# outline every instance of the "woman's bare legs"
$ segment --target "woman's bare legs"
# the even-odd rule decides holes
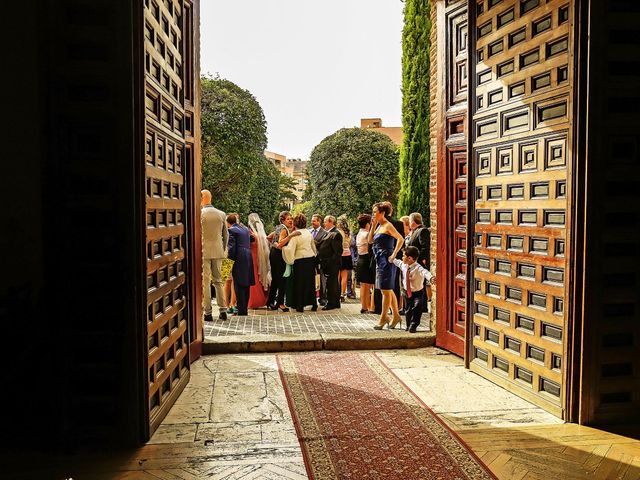
[[[390,328],[393,328],[403,320],[399,313],[398,307],[398,303],[397,299],[393,290],[389,290],[390,296],[390,304],[393,316],[393,321],[390,325]]]
[[[225,292],[225,299],[227,303],[228,308],[236,306],[236,302],[235,291],[233,287],[233,282],[232,277],[226,280],[224,288]]]
[[[231,307],[232,306],[231,301],[233,289],[232,288],[232,282],[231,278],[230,278],[225,281],[224,288],[224,292],[225,300],[227,307]]]
[[[341,297],[345,297],[346,295],[347,288],[348,274],[348,270],[340,270],[339,274],[340,278],[341,293]]]
[[[361,283],[360,285],[360,289],[361,309],[367,311],[374,309],[370,309],[371,299],[371,284]]]
[[[392,290],[381,290],[382,294],[382,308],[380,318],[377,326],[381,327],[390,322],[388,314],[389,307],[392,301],[390,297],[394,294]],[[396,313],[397,311],[397,303],[396,305]]]
[[[231,301],[230,306],[231,304],[234,308],[235,307],[237,306],[237,302],[236,297],[235,290],[233,282],[233,280],[232,278],[231,285]]]

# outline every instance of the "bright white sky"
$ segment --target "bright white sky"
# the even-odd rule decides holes
[[[401,40],[403,3],[398,0],[201,0],[201,73],[219,74],[250,91],[263,107],[268,125],[268,149],[291,158],[307,159],[315,145],[340,128],[359,126],[360,118],[381,117],[384,126],[401,126]]]

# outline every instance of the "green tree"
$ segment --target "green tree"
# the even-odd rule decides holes
[[[213,202],[217,207],[227,212],[234,211],[240,213],[245,223],[249,213],[257,212],[266,224],[270,223],[281,201],[280,187],[281,181],[281,174],[263,154],[267,144],[266,122],[262,108],[252,94],[228,80],[217,77],[202,77],[201,82],[202,172],[202,186],[212,192]]]
[[[307,226],[311,226],[311,218],[314,213],[313,209],[313,205],[311,201],[305,201],[301,203],[296,204],[293,208],[291,212],[294,216],[299,213],[303,213],[307,219]]]
[[[289,201],[295,201],[297,198],[295,193],[296,185],[294,179],[285,175],[281,174],[280,179],[279,186],[280,198],[282,202]]]
[[[303,191],[302,200],[304,202],[311,201],[313,196],[313,189],[309,180],[308,182],[308,174],[307,176],[307,181],[304,192]]]
[[[395,202],[398,190],[398,149],[387,136],[374,131],[357,128],[344,128],[325,138],[313,149],[308,166],[310,188],[313,193],[312,202],[314,211],[335,215],[346,214],[351,220],[361,212],[370,212],[373,203],[383,200]]]
[[[430,77],[430,40],[431,24],[430,17],[431,0],[406,0],[404,11],[402,70],[402,86],[403,98],[402,102],[403,130],[404,135],[400,158],[400,183],[401,187],[398,202],[398,210],[400,214],[408,214],[412,212],[420,212],[423,216],[425,223],[429,223],[429,175],[430,153],[429,141],[430,99],[429,83]]]
[[[259,214],[267,230],[270,225],[272,225],[280,204],[281,200],[279,192],[281,175],[280,171],[265,157],[260,163],[250,184],[244,195],[248,200],[247,214],[254,212]]]

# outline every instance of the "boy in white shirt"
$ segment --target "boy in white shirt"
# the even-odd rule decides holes
[[[393,262],[401,271],[402,283],[406,292],[405,300],[406,320],[406,329],[411,333],[415,333],[420,323],[421,317],[424,310],[426,296],[424,286],[424,281],[434,284],[436,279],[429,271],[416,262],[419,255],[418,247],[410,246],[404,249],[402,261],[394,258]]]

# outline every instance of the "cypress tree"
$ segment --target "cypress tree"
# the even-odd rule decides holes
[[[430,18],[431,0],[406,0],[404,11],[404,24],[402,42],[403,46],[402,63],[402,88],[403,141],[400,158],[400,183],[401,187],[398,203],[399,214],[408,214],[412,212],[421,212],[425,225],[429,225],[429,173],[430,153],[429,140],[430,100],[429,91],[430,69],[430,42],[431,22]]]

